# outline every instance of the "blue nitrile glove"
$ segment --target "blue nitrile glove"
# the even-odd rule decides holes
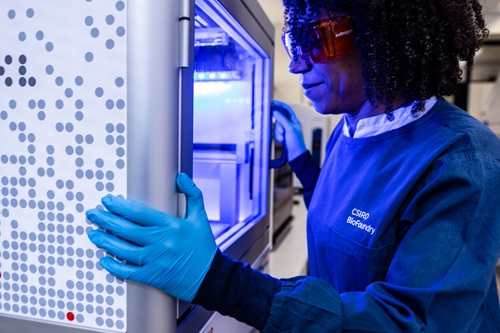
[[[271,102],[271,109],[273,113],[273,117],[276,119],[274,136],[277,141],[281,143],[285,142],[288,153],[288,162],[292,161],[303,153],[307,151],[300,122],[290,107],[286,104],[280,101],[275,100]]]
[[[110,257],[104,257],[100,259],[101,265],[112,274],[120,278],[134,281],[154,287],[182,300],[191,301],[195,296],[213,260],[217,248],[204,207],[202,193],[187,175],[180,173],[177,178],[177,184],[179,191],[187,196],[187,215],[185,219],[175,217],[133,201],[127,200],[120,197],[108,195],[101,200],[107,210],[89,209],[86,214],[89,220],[108,232],[97,230],[90,231],[88,235],[91,241],[111,254],[127,262],[119,262]]]

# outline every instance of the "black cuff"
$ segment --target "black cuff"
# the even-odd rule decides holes
[[[252,269],[249,264],[233,260],[228,256],[217,250],[213,261],[192,303],[198,304],[209,310],[214,310],[224,315],[227,315],[256,328],[259,330],[263,329],[269,317],[271,307],[275,294],[279,292],[282,284],[281,280],[272,277],[257,270]]]

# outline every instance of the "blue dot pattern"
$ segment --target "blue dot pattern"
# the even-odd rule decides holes
[[[0,315],[4,315],[97,331],[126,332],[127,313],[126,308],[127,289],[126,283],[108,274],[99,264],[99,258],[107,254],[97,248],[88,240],[87,233],[93,227],[85,218],[85,210],[99,205],[100,198],[108,193],[126,195],[126,130],[127,126],[126,73],[126,1],[116,0],[104,1],[88,0],[47,2],[36,0],[1,0],[0,5],[0,20],[2,27],[2,42],[0,48],[0,227]]]

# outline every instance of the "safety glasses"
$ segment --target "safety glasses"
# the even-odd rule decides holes
[[[298,37],[299,41],[295,41],[291,36],[290,31],[286,32],[282,35],[282,40],[286,50],[291,59],[297,60],[298,58],[307,60],[307,54],[313,62],[320,63],[329,61],[339,57],[354,49],[354,34],[352,18],[349,16],[339,16],[332,19],[321,20],[313,22],[310,26],[298,33]]]

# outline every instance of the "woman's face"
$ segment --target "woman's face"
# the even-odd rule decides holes
[[[364,82],[361,71],[361,63],[360,58],[355,51],[351,51],[340,58],[323,63],[315,63],[311,61],[311,65],[307,66],[304,60],[299,59],[297,62],[291,61],[289,68],[289,72],[300,75],[300,83],[303,89],[305,96],[312,102],[313,106],[320,114],[326,114],[355,113],[359,111],[366,101],[364,94]]]
[[[361,60],[354,48],[350,51],[337,58],[323,62],[315,62],[307,55],[309,61],[299,57],[296,61],[292,60],[289,66],[289,72],[300,75],[300,81],[305,95],[312,103],[317,112],[324,114],[332,114],[349,113],[355,115],[361,108],[367,100],[364,94],[364,81],[362,77],[362,67]],[[327,15],[322,15],[317,19],[328,19]]]

